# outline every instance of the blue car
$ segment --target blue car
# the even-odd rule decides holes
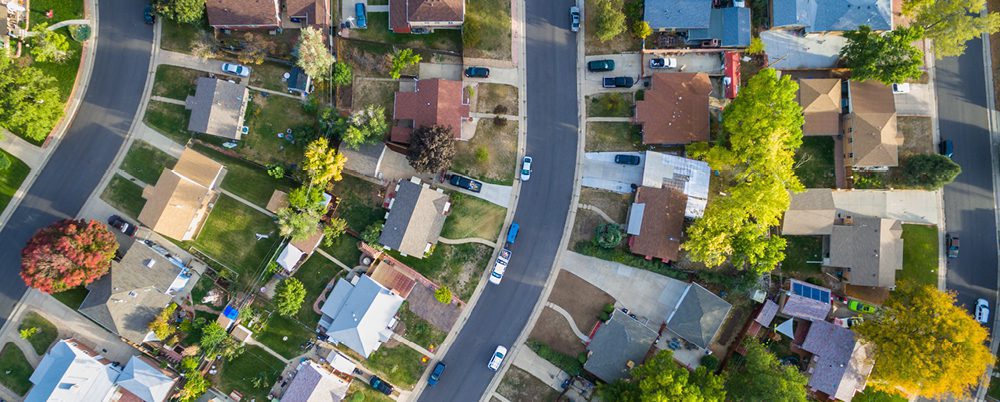
[[[366,17],[366,11],[364,3],[356,3],[355,7],[356,19],[356,24],[357,28],[365,29],[367,28]]]
[[[445,363],[439,361],[434,368],[428,379],[428,386],[434,386],[438,382],[446,367]]]

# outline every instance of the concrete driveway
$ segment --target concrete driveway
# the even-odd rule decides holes
[[[937,192],[917,190],[854,190],[852,191],[833,191],[834,204],[837,209],[853,213],[892,219],[897,219],[904,222],[941,225],[940,213],[942,206]]]
[[[589,72],[584,68],[585,75],[582,77],[582,90],[584,95],[589,95],[600,92],[631,92],[641,88],[640,80],[642,57],[641,53],[625,53],[623,54],[606,55],[586,56],[586,62],[609,59],[615,61],[615,70],[608,72]],[[602,81],[604,77],[617,77],[619,76],[627,76],[632,77],[635,81],[635,85],[631,88],[602,88]]]
[[[641,160],[639,165],[629,165],[615,164],[614,159],[615,155],[623,154],[634,155],[645,158],[644,152],[591,152],[585,154],[583,162],[583,171],[580,185],[622,193],[630,193],[632,184],[642,185],[643,167]]]
[[[477,193],[468,190],[453,186],[447,182],[440,183],[434,183],[443,188],[444,188],[473,196],[506,208],[510,208],[510,203],[512,186],[508,186],[486,183],[482,184],[481,192]],[[453,172],[448,173],[453,175]]]
[[[783,30],[769,30],[761,32],[760,37],[764,44],[771,62],[770,66],[779,69],[823,69],[835,67],[839,58],[839,52],[846,44],[846,40],[843,36],[827,35],[816,35],[798,36]]]
[[[422,79],[426,79],[437,78],[457,81],[462,80],[462,74],[463,66],[460,64],[447,64],[427,63],[421,62],[419,65],[419,77]]]
[[[933,109],[936,105],[934,104],[932,88],[930,84],[910,84],[910,93],[894,94],[896,109],[898,115],[911,116],[931,116]]]
[[[648,53],[643,55],[643,62],[646,67],[645,70],[646,75],[661,72],[687,72],[691,73],[702,72],[710,74],[723,74],[723,62],[722,58],[723,52],[717,52],[684,53],[668,52],[662,52]],[[650,69],[648,63],[652,58],[671,57],[677,59],[678,69]]]
[[[599,287],[616,299],[617,305],[625,307],[641,319],[646,318],[655,325],[664,322],[676,305],[688,284],[684,282],[648,271],[630,267],[621,264],[587,256],[567,250],[561,257],[560,264],[562,268]]]

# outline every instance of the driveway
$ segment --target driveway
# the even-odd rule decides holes
[[[853,190],[851,191],[832,191],[834,203],[837,209],[847,212],[903,221],[909,223],[918,223],[939,225],[943,223],[940,216],[941,207],[940,198],[937,192],[917,190]]]
[[[663,52],[647,53],[643,55],[643,62],[645,66],[645,74],[649,75],[653,73],[683,72],[694,73],[701,72],[711,74],[724,74],[722,57],[723,53],[719,52],[679,53]],[[677,59],[678,69],[649,69],[649,60],[661,57],[669,57]]]
[[[436,183],[438,186],[482,199],[505,208],[510,208],[510,203],[512,191],[512,186],[507,186],[488,183],[483,183],[481,191],[477,193],[461,188],[453,186],[447,182],[441,183]],[[452,171],[448,173],[454,174]]]
[[[631,92],[642,88],[640,80],[642,57],[640,53],[626,53],[622,54],[586,56],[586,62],[609,59],[615,61],[615,70],[608,72],[589,72],[584,68],[585,76],[581,78],[583,95],[590,95],[601,92]],[[635,85],[631,88],[603,88],[602,81],[604,77],[617,77],[620,76],[627,76],[635,79]]]
[[[784,30],[768,30],[760,33],[760,37],[764,44],[771,62],[770,66],[779,69],[822,69],[835,67],[839,59],[839,52],[846,44],[846,40],[843,36],[827,35],[820,35],[800,36],[792,34]]]
[[[894,94],[894,98],[897,114],[904,116],[931,116],[933,110],[936,106],[933,100],[933,87],[929,84],[910,84],[910,93]]]
[[[631,185],[641,185],[643,174],[643,165],[625,165],[613,163],[615,155],[624,154],[635,155],[645,159],[644,152],[591,152],[585,154],[583,161],[583,172],[581,178],[581,185],[588,187],[623,193],[632,192]]]
[[[459,64],[449,64],[427,63],[421,62],[419,65],[419,79],[425,79],[438,78],[442,79],[460,81],[462,78],[463,65]]]

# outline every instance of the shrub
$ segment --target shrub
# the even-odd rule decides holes
[[[87,40],[91,37],[92,31],[91,27],[88,25],[74,25],[69,27],[68,27],[70,34],[71,38],[78,42],[83,42]]]
[[[751,40],[750,44],[747,48],[745,53],[753,55],[759,54],[763,54],[765,50],[764,44],[759,37],[753,37]]]
[[[602,248],[611,249],[618,247],[624,238],[624,233],[619,225],[611,223],[607,224],[601,225],[595,229],[596,235],[594,239],[595,243]]]
[[[29,328],[24,328],[20,330],[19,334],[21,338],[27,340],[29,339],[38,333],[39,329],[38,327],[27,327]]]
[[[506,114],[509,112],[509,108],[505,105],[499,104],[494,107],[493,113],[496,114]]]
[[[488,162],[490,157],[489,150],[484,146],[479,146],[475,151],[475,158],[478,163],[484,164]]]
[[[285,174],[285,170],[282,166],[278,165],[271,165],[267,170],[267,174],[272,177],[276,179],[282,179]]]
[[[571,375],[578,375],[582,373],[583,364],[586,360],[585,353],[582,360],[580,356],[574,357],[563,354],[554,350],[545,344],[535,340],[529,340],[527,344],[529,348],[541,357]]]
[[[701,365],[708,370],[713,372],[717,370],[719,366],[720,362],[716,356],[712,355],[704,355],[700,360]]]
[[[497,127],[505,127],[507,123],[507,119],[503,117],[498,115],[493,118],[493,125]]]
[[[450,289],[446,286],[441,286],[436,289],[434,293],[435,299],[439,302],[443,304],[450,304],[452,300],[452,293]]]
[[[902,161],[902,167],[899,180],[893,180],[905,187],[919,188],[932,191],[940,189],[945,185],[952,182],[961,172],[961,167],[950,158],[943,155],[935,154],[925,154],[909,157]]]
[[[376,249],[381,251],[385,248],[379,243],[379,240],[384,222],[380,221],[372,224],[365,228],[361,234],[361,238],[363,242]]]

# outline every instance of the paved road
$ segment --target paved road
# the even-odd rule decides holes
[[[986,98],[988,91],[986,86],[981,38],[968,42],[968,48],[963,56],[939,61],[936,68],[936,80],[941,138],[953,140],[955,147],[954,160],[961,165],[963,171],[954,182],[944,188],[945,214],[948,231],[961,237],[961,248],[959,258],[950,261],[947,276],[947,289],[958,291],[958,302],[972,309],[978,297],[987,299],[996,313],[997,272],[998,268],[997,249],[997,234],[993,180],[994,168],[991,162],[991,143],[986,110]]]
[[[75,118],[58,147],[0,234],[0,267],[4,280],[0,282],[0,325],[5,322],[26,288],[18,273],[20,269],[20,250],[35,231],[59,219],[75,217],[112,163],[125,138],[140,101],[150,61],[153,35],[151,26],[143,24],[142,18],[143,2],[132,0],[101,0],[99,7],[99,41],[89,88]]]
[[[576,156],[578,124],[576,82],[576,38],[567,28],[569,24],[568,8],[572,2],[568,0],[555,1],[530,1],[526,3],[527,101],[527,153],[534,157],[532,178],[522,185],[515,220],[521,227],[512,259],[500,286],[487,285],[464,328],[443,359],[448,365],[447,371],[438,384],[425,390],[420,401],[477,401],[484,392],[495,374],[485,366],[498,343],[510,347],[524,328],[546,281],[561,239],[572,195]]]

